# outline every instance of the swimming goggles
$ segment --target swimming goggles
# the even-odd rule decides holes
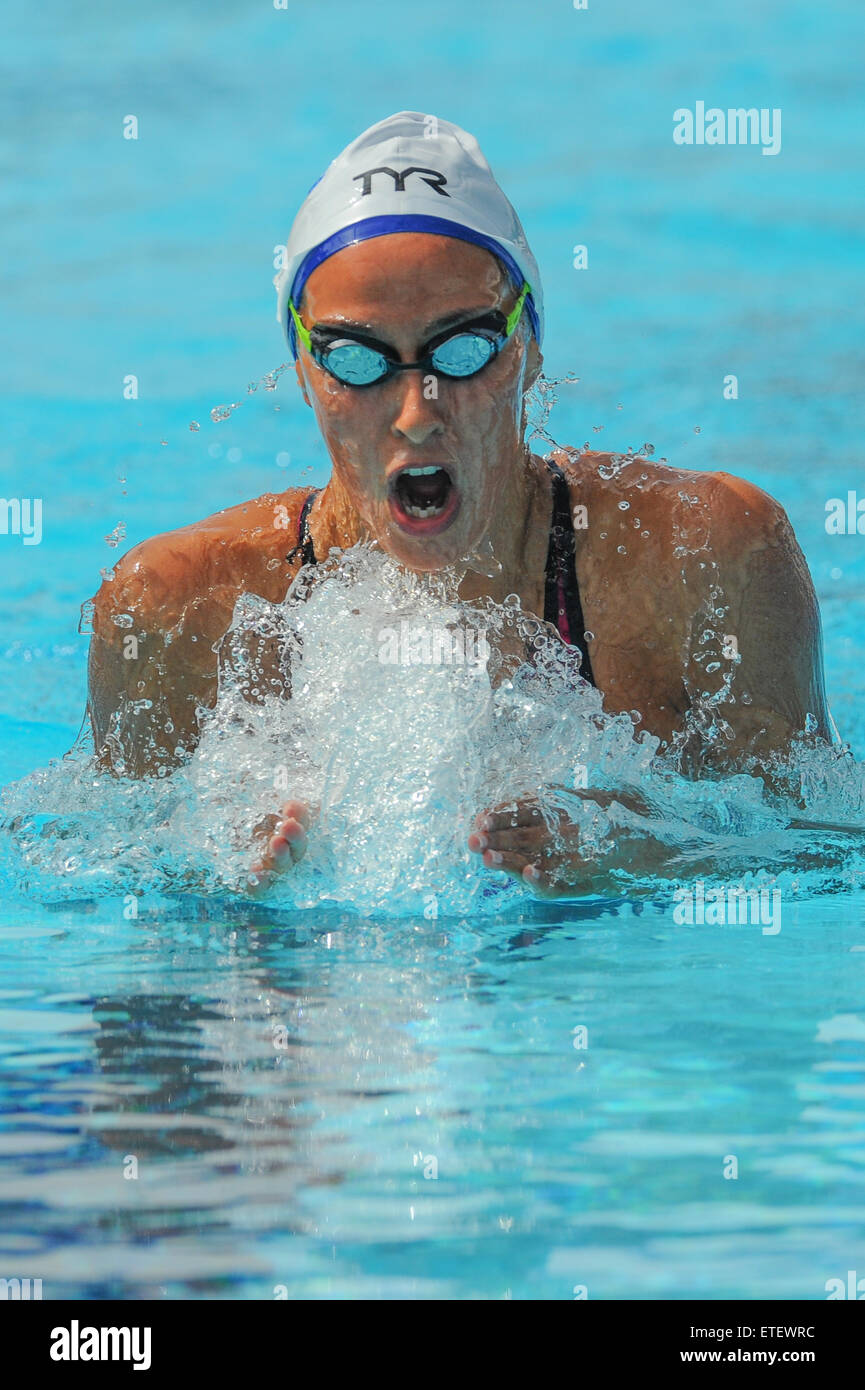
[[[288,305],[299,339],[315,361],[341,383],[357,387],[371,386],[388,379],[399,371],[418,370],[457,379],[468,378],[478,373],[495,358],[513,333],[519,321],[526,297],[531,291],[529,283],[524,280],[519,297],[508,317],[496,310],[475,320],[468,326],[450,329],[434,338],[427,344],[425,354],[416,362],[404,363],[394,359],[391,349],[373,338],[364,342],[364,335],[348,335],[341,329],[316,325],[309,329],[304,326],[291,299]]]

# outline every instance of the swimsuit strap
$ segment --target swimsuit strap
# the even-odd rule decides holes
[[[317,563],[312,539],[309,529],[309,513],[313,503],[320,490],[316,488],[311,490],[304,502],[300,513],[298,525],[298,543],[285,558],[289,563],[293,562],[298,553],[300,552],[302,565],[313,565]]]
[[[553,488],[553,512],[545,574],[545,600],[544,619],[556,627],[566,642],[577,647],[581,653],[581,674],[591,685],[595,684],[585,633],[584,622],[575,563],[575,540],[568,483],[560,467],[550,458],[546,462],[552,474]]]

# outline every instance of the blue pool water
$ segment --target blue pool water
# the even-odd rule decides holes
[[[561,390],[548,428],[560,442],[621,449],[649,442],[675,465],[740,472],[780,498],[801,541],[822,605],[830,708],[856,758],[865,756],[862,684],[865,537],[826,533],[826,500],[865,490],[862,462],[862,7],[734,0],[718,14],[677,3],[592,6],[440,3],[431,14],[396,4],[271,7],[234,3],[88,7],[88,22],[52,1],[4,18],[0,120],[2,267],[10,350],[3,355],[0,469],[3,496],[44,499],[41,545],[0,534],[0,770],[8,783],[64,754],[77,734],[84,703],[86,636],[77,634],[78,608],[125,547],[258,492],[327,477],[324,447],[288,373],[275,393],[246,390],[286,357],[273,317],[272,258],[299,201],[332,155],[369,123],[403,107],[441,114],[474,132],[522,217],[545,280],[548,376],[581,378]],[[122,873],[22,881],[4,850],[0,929],[0,1277],[41,1277],[48,1297],[289,1297],[575,1297],[825,1298],[825,1281],[865,1267],[865,898],[858,863],[785,896],[782,930],[676,925],[669,891],[557,905],[509,901],[503,912],[354,914],[344,903],[280,912],[204,895],[153,893],[133,902]],[[672,111],[695,104],[781,108],[783,151],[674,146]],[[572,269],[574,245],[589,246],[589,270]],[[210,409],[240,400],[241,408],[217,425]],[[139,140],[121,138],[126,115],[138,115]],[[722,398],[726,374],[739,376],[739,399]],[[128,375],[138,377],[138,399],[123,399]]]

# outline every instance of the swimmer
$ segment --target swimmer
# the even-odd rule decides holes
[[[497,560],[490,576],[468,568],[458,591],[467,602],[518,595],[523,609],[550,622],[579,655],[583,677],[599,689],[607,712],[638,712],[638,727],[679,748],[682,769],[695,776],[742,770],[765,774],[804,729],[829,742],[834,735],[825,700],[819,611],[807,567],[782,507],[758,487],[725,472],[704,473],[564,446],[541,458],[526,446],[526,395],[541,373],[544,312],[539,271],[518,218],[472,136],[445,120],[404,111],[369,128],[337,157],[308,194],[293,224],[277,286],[277,312],[296,359],[297,383],[324,437],[333,472],[324,488],[269,493],[140,544],[123,557],[96,596],[90,657],[88,710],[100,764],[124,776],[149,776],[182,760],[196,745],[199,709],[216,703],[218,644],[244,592],[280,603],[301,565],[371,539],[412,572],[458,565],[483,545]],[[518,877],[539,896],[584,891],[597,867],[582,862],[576,829],[562,852],[530,799],[512,807],[481,807],[467,846],[488,869]],[[291,800],[263,824],[253,875],[258,889],[299,860],[314,829],[314,808]],[[623,832],[617,857],[625,864],[658,862],[664,847]],[[724,738],[701,738],[701,711],[724,684]],[[138,659],[125,659],[126,631],[139,635]],[[611,794],[587,790],[583,795],[608,805]]]

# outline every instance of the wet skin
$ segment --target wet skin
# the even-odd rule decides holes
[[[553,454],[568,478],[572,507],[585,507],[588,525],[576,531],[576,565],[595,678],[608,712],[640,711],[640,726],[663,740],[682,739],[682,768],[692,774],[764,767],[814,715],[817,737],[828,738],[819,615],[807,567],[782,508],[761,490],[727,473],[696,473],[638,459],[606,479],[599,470],[610,455],[559,449]],[[332,476],[309,513],[316,555],[374,538],[408,569],[434,571],[489,543],[501,567],[492,579],[470,570],[459,588],[465,600],[519,594],[524,610],[542,615],[552,496],[548,469],[524,444],[524,398],[542,365],[526,312],[499,356],[476,377],[452,381],[439,374],[434,396],[422,371],[401,372],[382,384],[358,390],[337,382],[301,348],[296,371],[303,397],[314,411],[332,463]],[[88,708],[101,764],[136,777],[170,766],[196,745],[199,707],[215,703],[218,661],[213,648],[228,628],[236,600],[245,591],[281,602],[301,562],[288,563],[305,489],[263,496],[143,543],[127,554],[96,596]],[[308,280],[300,309],[304,323],[363,331],[390,346],[401,361],[415,362],[436,331],[515,304],[517,293],[489,252],[469,244],[428,234],[399,234],[345,248],[318,267]],[[518,809],[482,807],[468,845],[488,868],[519,876],[537,894],[584,891],[599,867],[582,862],[576,832],[557,854],[535,807],[524,800]],[[734,636],[740,657],[725,714],[730,736],[708,749],[685,722],[701,695],[718,691],[728,668],[709,673],[699,641],[711,607],[714,627]],[[400,469],[433,465],[446,469],[459,503],[448,525],[432,533],[394,509],[394,484]],[[261,827],[261,851],[254,867],[260,888],[302,857],[315,811],[291,801]],[[666,852],[646,837],[634,845],[622,831],[622,855],[651,869]],[[124,657],[126,631],[139,635],[139,658]],[[121,612],[134,615],[128,631],[112,622]],[[623,790],[618,803],[636,805],[633,794]]]

